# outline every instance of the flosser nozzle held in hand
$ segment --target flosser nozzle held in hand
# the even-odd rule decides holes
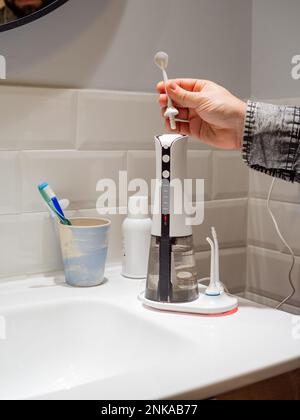
[[[164,52],[158,52],[155,57],[155,62],[158,67],[162,70],[164,82],[167,87],[168,80],[169,82],[168,76],[166,71],[168,66],[169,60],[169,55]],[[175,131],[177,127],[176,126],[176,118],[179,114],[179,112],[173,105],[171,98],[169,97],[167,91],[168,105],[165,115],[165,118],[169,118],[170,122],[171,129]]]

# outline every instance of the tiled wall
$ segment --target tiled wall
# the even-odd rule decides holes
[[[0,250],[0,278],[4,279],[11,276],[60,270],[62,266],[54,226],[35,188],[40,181],[47,180],[61,198],[69,198],[71,202],[71,215],[97,215],[94,209],[97,198],[96,184],[99,179],[106,178],[118,179],[118,171],[127,169],[129,179],[141,177],[150,180],[155,177],[155,164],[153,136],[164,131],[155,95],[148,94],[10,87],[0,87],[0,94]],[[192,140],[189,153],[189,177],[206,179],[206,212],[204,225],[195,229],[195,241],[200,273],[205,278],[209,273],[209,253],[205,239],[212,225],[216,226],[220,236],[223,279],[233,291],[244,290],[246,279],[247,212],[248,196],[248,171],[241,161],[240,153],[213,151]],[[112,227],[109,263],[118,263],[121,257],[121,226],[124,216],[112,216]]]
[[[128,170],[128,179],[143,178],[150,182],[155,176],[155,163],[153,136],[164,131],[155,95],[148,94],[10,87],[1,86],[0,94],[0,278],[60,270],[62,265],[55,228],[36,190],[37,184],[44,180],[49,181],[60,197],[71,199],[70,216],[97,216],[95,205],[97,199],[96,184],[99,179],[110,178],[117,180],[120,170]],[[244,290],[278,300],[288,295],[290,290],[287,281],[287,276],[291,259],[279,239],[266,209],[266,199],[272,178],[254,172],[250,172],[250,192],[249,187],[249,171],[243,163],[239,152],[225,152],[212,150],[195,141],[191,141],[188,156],[189,178],[205,179],[205,223],[194,229],[196,251],[200,275],[206,278],[209,274],[210,255],[206,239],[212,225],[216,227],[220,238],[222,279],[235,293]],[[299,279],[300,269],[300,186],[278,181],[272,199],[272,207],[286,238],[297,254],[297,261],[294,277]],[[121,227],[124,215],[111,216],[112,223],[109,263],[119,263],[121,256]],[[299,286],[293,304],[300,305]],[[298,104],[298,99],[280,101],[284,103]]]
[[[277,301],[281,301],[292,292],[288,282],[288,276],[291,265],[291,258],[288,251],[279,239],[267,210],[267,197],[273,178],[254,172],[250,172],[250,178],[248,231],[247,288],[249,292],[268,297]],[[295,252],[297,256],[293,277],[297,292],[294,298],[290,303],[296,306],[300,306],[300,224],[300,185],[277,180],[272,197],[271,206],[280,228],[286,240]],[[300,105],[300,99],[295,99],[268,100],[269,103],[293,105]]]

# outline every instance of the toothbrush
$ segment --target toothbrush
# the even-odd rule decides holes
[[[45,183],[40,184],[38,188],[39,188],[40,192],[46,193],[44,194],[48,196],[51,201],[53,205],[62,218],[65,218],[64,212],[63,211],[54,192],[51,188],[48,183],[44,182]]]
[[[158,67],[162,70],[165,86],[167,86],[168,80],[167,69],[169,61],[169,59],[168,55],[164,52],[158,52],[155,57],[155,62]],[[170,124],[172,130],[175,131],[177,127],[176,124],[176,118],[179,114],[179,111],[174,107],[171,99],[168,94],[166,89],[166,91],[168,102],[168,106],[165,114],[165,118],[169,118]]]
[[[62,199],[58,201],[60,202],[59,203],[61,207],[64,210],[62,211],[66,211],[69,208],[70,204],[69,200],[67,199]],[[54,218],[58,217],[56,213],[48,206],[47,206],[52,217]]]
[[[40,193],[45,202],[52,212],[58,217],[62,224],[71,226],[71,222],[65,217],[63,210],[62,210],[57,198],[53,191],[50,187],[48,183],[43,183],[38,186],[38,188]]]

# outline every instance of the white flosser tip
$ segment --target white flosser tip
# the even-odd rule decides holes
[[[155,56],[155,62],[158,67],[163,70],[166,70],[168,66],[169,58],[168,54],[164,52],[158,52]]]
[[[174,118],[178,116],[179,115],[179,111],[175,108],[174,107],[170,107],[169,109],[168,107],[164,115],[166,119],[167,118]]]

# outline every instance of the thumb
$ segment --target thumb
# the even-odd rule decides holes
[[[167,85],[167,92],[171,99],[177,104],[181,107],[188,108],[197,108],[201,99],[200,93],[198,92],[192,92],[181,88],[177,83],[173,82],[169,82]]]

